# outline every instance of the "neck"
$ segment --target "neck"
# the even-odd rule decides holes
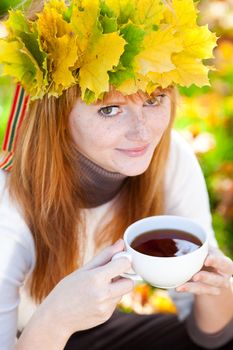
[[[91,208],[96,207],[108,202],[114,198],[120,191],[124,184],[127,176],[116,172],[111,172],[103,168],[92,161],[79,152],[77,153],[78,157],[79,167],[81,174],[80,179],[81,187],[83,191],[85,206],[87,208]]]

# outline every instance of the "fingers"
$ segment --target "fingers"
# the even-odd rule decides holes
[[[193,276],[192,280],[195,282],[200,282],[216,287],[225,288],[229,286],[229,280],[228,276],[221,275],[216,273],[212,273],[205,271],[200,271],[200,272]]]
[[[230,276],[233,274],[233,261],[228,257],[222,254],[212,254],[212,253],[208,255],[205,261],[204,265],[208,267],[213,267],[218,270],[222,273],[227,275]]]
[[[204,265],[203,269],[194,275],[191,281],[175,289],[179,292],[190,292],[197,295],[205,294],[214,295],[220,295],[222,288],[228,288],[230,285],[230,277],[233,272],[233,263],[231,259],[225,256],[222,252],[217,249],[212,249],[206,259]]]
[[[121,239],[120,239],[113,245],[106,248],[97,255],[90,261],[81,268],[83,270],[90,270],[106,264],[111,260],[112,256],[118,252],[122,251],[124,248],[124,241]]]
[[[131,279],[125,278],[121,278],[115,282],[111,283],[109,289],[110,287],[110,293],[113,299],[114,298],[118,298],[123,296],[123,295],[128,293],[132,291],[134,287],[134,283]]]
[[[219,295],[221,291],[220,288],[209,285],[199,282],[188,282],[183,285],[175,289],[179,292],[189,292],[198,295],[206,294],[211,295]]]
[[[131,264],[130,260],[126,257],[122,257],[109,262],[109,263],[103,266],[98,268],[98,272],[96,268],[96,272],[101,276],[104,280],[109,281],[125,272],[126,272],[131,268]]]

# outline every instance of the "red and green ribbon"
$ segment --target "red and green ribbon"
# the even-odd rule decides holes
[[[20,127],[25,116],[28,103],[29,99],[29,95],[27,95],[25,91],[20,84],[17,84],[11,109],[8,121],[4,138],[2,148],[3,153],[4,157],[0,162],[0,169],[10,171],[13,164],[14,152],[16,148],[17,140]]]

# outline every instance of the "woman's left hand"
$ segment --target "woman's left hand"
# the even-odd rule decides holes
[[[228,257],[224,255],[222,251],[217,248],[211,247],[205,261],[202,269],[192,277],[192,279],[184,284],[175,289],[179,292],[190,292],[197,295],[202,295],[206,294],[211,295],[219,295],[224,290],[230,287],[231,281],[231,277],[233,274],[233,261]]]

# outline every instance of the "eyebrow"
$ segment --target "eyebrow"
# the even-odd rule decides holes
[[[97,102],[96,105],[96,106],[101,107],[99,106],[112,105],[127,105],[127,99],[121,100],[114,100],[110,98],[106,98],[105,100]],[[155,97],[156,97],[162,94],[165,94],[165,92],[161,91],[156,91],[151,94],[151,96],[145,96],[145,102],[148,98]]]
[[[96,102],[96,106],[114,105],[126,105],[127,103],[127,101],[125,100],[109,100],[111,99],[107,100],[106,98],[106,100],[98,102],[97,104]]]
[[[110,100],[108,101],[109,100],[104,101],[103,102],[102,104],[106,105],[104,104],[109,105],[109,104],[112,105],[126,105],[127,103],[127,101],[123,100],[125,101],[118,101],[120,100],[113,101],[115,100]]]

